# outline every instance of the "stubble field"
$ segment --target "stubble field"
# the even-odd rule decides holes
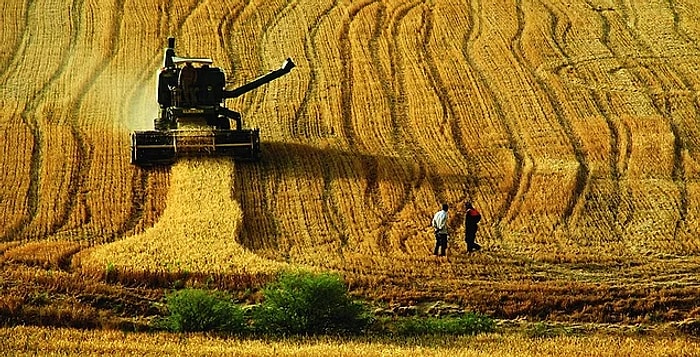
[[[210,284],[233,292],[254,289],[288,266],[342,273],[354,295],[392,307],[443,301],[506,319],[522,317],[579,322],[648,323],[699,318],[700,197],[700,78],[700,5],[690,0],[646,1],[489,1],[193,0],[37,0],[0,3],[0,169],[0,284],[3,290],[0,312],[10,321],[32,321],[42,324],[60,315],[68,326],[88,324],[93,317],[149,315],[148,301],[156,301],[175,282]],[[236,163],[226,159],[185,158],[172,167],[140,168],[129,164],[129,131],[148,128],[157,114],[153,82],[168,35],[176,37],[178,54],[213,58],[234,87],[278,67],[283,59],[291,56],[298,66],[288,75],[226,104],[242,113],[247,127],[260,127],[264,158],[258,163]],[[430,220],[442,201],[450,204],[450,245],[447,259],[434,258]],[[470,200],[484,215],[477,238],[485,250],[467,255],[463,241],[464,204]],[[118,302],[123,310],[108,309]]]

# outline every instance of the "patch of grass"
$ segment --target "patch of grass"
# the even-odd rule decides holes
[[[165,306],[168,316],[157,321],[155,327],[179,332],[200,331],[213,331],[231,333],[254,333],[283,336],[296,335],[360,334],[364,332],[394,336],[452,335],[459,336],[493,332],[496,324],[491,317],[476,313],[469,313],[441,318],[420,316],[383,318],[378,320],[363,303],[354,300],[348,293],[346,285],[337,274],[314,274],[305,272],[283,273],[278,279],[263,288],[263,302],[257,305],[240,306],[234,303],[229,295],[221,292],[190,288],[177,291],[167,295]]]
[[[437,318],[439,317],[413,317],[399,318],[384,322],[385,329],[394,334],[403,336],[436,335],[475,335],[481,333],[493,332],[495,329],[495,323],[493,319],[485,315],[474,313],[467,313],[462,316]]]
[[[110,262],[106,265],[104,274],[105,278],[105,281],[112,283],[117,282],[118,272],[114,263]]]

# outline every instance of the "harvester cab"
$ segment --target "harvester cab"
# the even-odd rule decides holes
[[[225,107],[225,99],[238,97],[286,74],[295,66],[291,59],[286,59],[281,67],[237,88],[230,90],[226,89],[226,78],[222,69],[211,66],[214,62],[208,58],[182,58],[175,55],[175,39],[170,36],[164,55],[162,68],[157,73],[157,101],[160,107],[159,115],[154,121],[154,130],[132,132],[131,140],[131,163],[143,166],[174,163],[179,156],[188,155],[223,155],[245,160],[258,160],[260,156],[259,129],[244,129],[241,114]],[[235,121],[235,128],[230,124]]]

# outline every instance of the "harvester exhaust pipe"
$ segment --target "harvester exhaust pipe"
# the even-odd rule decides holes
[[[168,37],[168,46],[165,50],[163,62],[163,67],[166,68],[171,68],[175,66],[173,59],[175,55],[175,50],[174,52],[175,44],[175,38],[173,37]]]

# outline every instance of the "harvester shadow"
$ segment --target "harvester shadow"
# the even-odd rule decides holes
[[[340,181],[362,181],[350,184],[364,188],[364,192],[356,192],[356,199],[363,200],[368,206],[380,204],[379,185],[396,185],[399,192],[408,192],[428,184],[439,198],[439,191],[447,187],[451,189],[466,189],[468,178],[466,174],[444,175],[432,170],[421,168],[415,157],[402,157],[379,154],[366,154],[342,150],[337,148],[322,148],[298,143],[266,142],[262,145],[262,161],[254,163],[236,163],[233,197],[240,203],[245,221],[237,241],[248,250],[262,254],[267,258],[286,261],[290,250],[289,243],[278,243],[283,234],[280,226],[285,225],[289,230],[289,222],[282,222],[278,210],[288,205],[278,200],[287,200],[291,197],[302,197],[302,210],[306,210],[305,203],[320,201],[324,214],[330,215],[327,220],[337,232],[345,231],[342,220],[335,219],[342,212],[334,212],[334,199],[339,199],[330,191],[338,189]],[[291,187],[306,191],[291,195],[287,192]],[[311,232],[312,239],[319,240],[316,233]],[[403,200],[410,200],[412,196],[406,193]],[[312,227],[295,227],[301,231]],[[322,227],[326,222],[317,222]],[[328,242],[315,242],[321,245]],[[395,212],[386,212],[389,216]]]

